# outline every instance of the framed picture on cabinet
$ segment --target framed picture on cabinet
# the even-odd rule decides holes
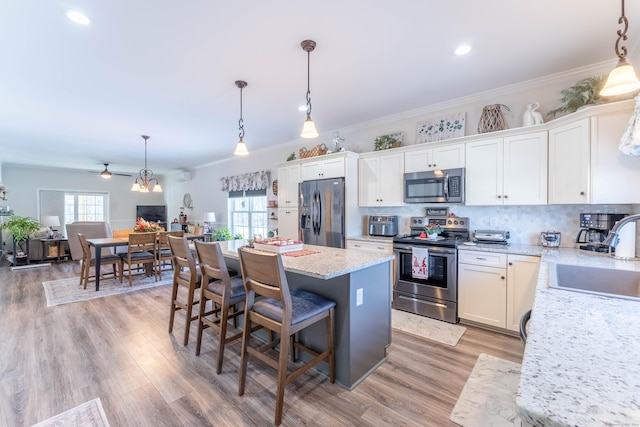
[[[461,111],[461,113],[453,114],[443,118],[425,120],[417,123],[417,136],[416,143],[424,143],[435,142],[453,138],[460,137],[465,135],[465,123],[466,113]]]

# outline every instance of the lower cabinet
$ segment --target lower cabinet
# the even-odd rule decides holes
[[[539,257],[518,255],[509,255],[500,253],[460,250],[459,255],[458,276],[459,290],[459,318],[498,328],[505,329],[517,332],[519,328],[519,321],[521,316],[532,307],[538,275]]]
[[[300,240],[299,232],[298,213],[298,208],[278,208],[278,236],[291,239]]]

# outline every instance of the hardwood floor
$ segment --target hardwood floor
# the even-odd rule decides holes
[[[170,287],[164,286],[126,294],[47,308],[42,281],[80,275],[80,264],[72,262],[35,269],[11,271],[3,260],[0,272],[0,426],[29,426],[99,396],[111,426],[260,426],[273,424],[275,401],[275,373],[269,368],[251,359],[245,395],[238,396],[239,341],[227,346],[222,374],[214,374],[215,338],[206,330],[200,357],[195,356],[195,326],[188,346],[182,346],[183,320],[179,311],[173,334],[168,334]],[[351,392],[329,383],[327,378],[315,372],[304,375],[286,387],[283,425],[362,426],[398,425],[417,426],[454,426],[448,417],[480,352],[521,363],[523,347],[519,339],[468,326],[466,332],[455,348],[394,331],[387,361]]]

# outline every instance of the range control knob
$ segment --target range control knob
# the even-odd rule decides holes
[[[460,225],[464,226],[465,225],[465,221],[463,220],[461,220],[459,221]]]

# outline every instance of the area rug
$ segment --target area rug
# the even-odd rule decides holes
[[[461,326],[398,310],[393,309],[392,312],[392,328],[451,346],[456,346],[458,342],[466,330],[466,328]]]
[[[55,416],[34,425],[33,427],[58,427],[62,426],[67,427],[108,427],[110,426],[99,398],[96,398]]]
[[[76,277],[43,282],[47,301],[47,307],[87,300],[118,294],[126,293],[159,286],[167,285],[172,283],[172,278],[167,278],[156,282],[154,277],[138,276],[133,281],[133,285],[129,287],[128,280],[125,279],[122,284],[118,280],[112,279],[106,280],[101,278],[99,291],[95,291],[95,283],[89,283],[86,290],[79,285],[80,278]]]
[[[510,427],[527,425],[517,415],[515,399],[520,377],[521,365],[501,358],[481,353],[456,403],[450,416],[451,421],[465,427],[486,426],[497,427],[506,426]]]

